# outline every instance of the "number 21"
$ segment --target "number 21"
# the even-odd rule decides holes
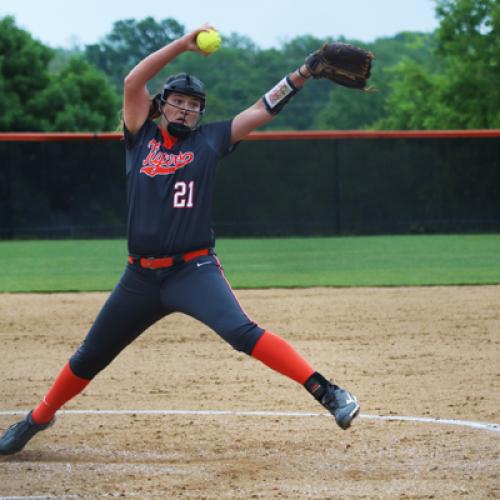
[[[193,204],[194,186],[194,180],[187,183],[183,181],[175,182],[174,189],[173,208],[191,208],[195,205]]]

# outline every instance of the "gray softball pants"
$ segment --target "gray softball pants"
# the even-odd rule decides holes
[[[237,350],[250,354],[264,330],[251,320],[242,309],[223,273],[220,263],[216,255],[207,255],[169,268],[159,269],[145,269],[135,264],[128,264],[123,275],[104,305],[83,342],[70,359],[70,366],[75,375],[89,380],[102,370],[128,345],[149,327],[162,318],[174,312],[184,313],[200,321],[212,329]]]

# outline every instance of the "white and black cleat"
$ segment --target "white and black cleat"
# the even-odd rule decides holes
[[[338,426],[345,430],[349,428],[352,422],[358,415],[360,410],[360,406],[356,397],[347,391],[335,385],[330,385],[320,401],[323,406],[334,416]]]

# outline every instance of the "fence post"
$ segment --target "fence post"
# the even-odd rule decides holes
[[[334,181],[334,188],[333,192],[334,196],[335,224],[335,235],[340,236],[342,231],[341,222],[341,213],[340,190],[340,186],[341,182],[340,178],[341,174],[341,168],[339,158],[339,139],[333,139],[333,159]]]

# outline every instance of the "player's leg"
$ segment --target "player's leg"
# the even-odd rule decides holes
[[[277,335],[263,329],[248,317],[240,305],[224,275],[217,256],[208,256],[186,264],[183,269],[177,272],[174,279],[168,281],[161,295],[171,308],[181,311],[199,320],[214,330],[237,350],[244,352],[265,364],[272,369],[303,385],[314,397],[334,415],[337,423],[341,428],[346,429],[359,412],[359,405],[353,395],[329,381],[314,369],[309,363],[289,342]]]
[[[58,375],[42,401],[21,421],[9,428],[0,439],[0,454],[9,454],[19,452],[36,433],[49,427],[53,422],[56,411],[68,401],[77,395],[85,388],[98,372],[105,368],[121,351],[151,325],[166,314],[159,301],[159,288],[156,279],[149,279],[146,272],[128,268],[124,275],[107,300],[83,342]]]
[[[359,413],[360,407],[355,396],[328,380],[321,374],[311,367],[307,369],[308,363],[286,340],[266,330],[256,343],[250,355],[273,369],[287,376],[300,383],[329,411],[334,415],[337,424],[344,430],[350,427],[352,421]]]

